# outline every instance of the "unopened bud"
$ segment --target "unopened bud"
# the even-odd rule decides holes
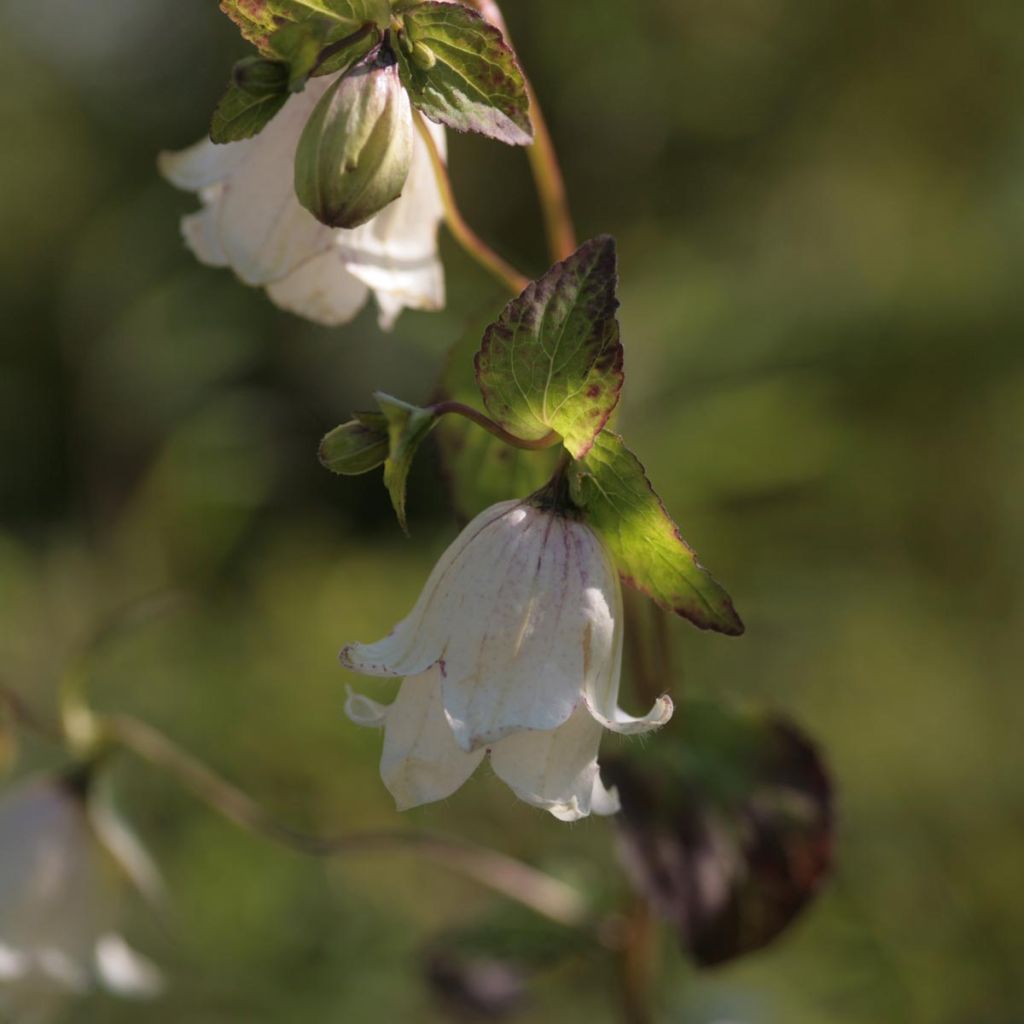
[[[388,421],[382,413],[357,413],[356,418],[336,428],[325,436],[321,443],[319,457],[322,464],[331,471],[346,476],[356,476],[372,471],[383,464],[388,457],[389,447]]]
[[[288,90],[289,71],[287,63],[255,57],[242,59],[234,66],[232,74],[234,82],[240,89],[254,97],[282,94]]]
[[[367,222],[401,195],[412,161],[414,128],[411,105],[401,82],[393,55],[385,48],[371,59],[354,67],[332,85],[315,107],[297,146],[295,169],[295,190],[300,203],[323,223],[336,228],[354,228]]]
[[[411,54],[412,61],[423,71],[428,71],[434,67],[437,61],[434,51],[427,44],[420,42],[415,42],[412,47]]]

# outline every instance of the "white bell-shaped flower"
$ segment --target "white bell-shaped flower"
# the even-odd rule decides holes
[[[361,695],[349,695],[346,712],[358,724],[385,728],[382,777],[401,810],[445,798],[465,782],[488,753],[494,772],[523,800],[568,821],[594,813],[615,813],[618,801],[602,787],[597,761],[602,730],[639,734],[661,726],[672,716],[672,701],[665,695],[643,718],[633,718],[618,708],[623,632],[622,594],[618,574],[601,540],[586,524],[571,516],[526,502],[510,501],[493,506],[473,520],[439,560],[412,612],[382,642],[346,645],[339,658],[347,668],[372,676],[405,677],[395,703],[386,707]]]
[[[60,1010],[67,998],[101,987],[124,997],[151,997],[163,987],[158,969],[132,950],[115,931],[121,872],[151,889],[158,876],[133,838],[99,803],[94,816],[85,795],[65,780],[49,778],[23,783],[0,798],[0,1018],[13,1024],[44,1022]]]
[[[381,327],[390,328],[404,308],[438,310],[445,305],[444,275],[436,244],[443,206],[425,142],[416,134],[411,167],[402,195],[367,223],[350,231],[326,227],[298,203],[294,186],[294,159],[301,134],[318,101],[340,76],[313,77],[301,93],[291,96],[270,123],[254,138],[219,145],[205,139],[184,151],[160,154],[160,170],[175,186],[200,193],[203,209],[182,219],[184,240],[202,263],[232,269],[244,283],[264,288],[277,306],[331,327],[354,319],[372,291],[378,303]],[[427,123],[441,151],[446,152],[443,128]]]

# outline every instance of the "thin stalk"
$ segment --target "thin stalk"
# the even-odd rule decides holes
[[[13,723],[29,730],[41,738],[50,742],[58,743],[62,741],[62,734],[60,730],[51,724],[45,721],[32,710],[18,693],[5,684],[0,683],[0,702],[5,708]]]
[[[329,837],[312,836],[280,823],[250,796],[149,725],[128,715],[113,715],[102,718],[105,735],[150,764],[170,773],[178,782],[231,823],[287,849],[303,855],[322,858],[393,851],[416,853],[458,872],[566,927],[581,927],[589,923],[584,899],[573,887],[522,862],[497,851],[433,833],[412,830],[352,833]]]
[[[624,1024],[652,1024],[654,1017],[651,996],[657,969],[657,926],[647,900],[637,899],[632,906],[624,926],[625,932],[620,954],[622,1017]]]
[[[569,204],[567,188],[552,136],[535,90],[524,71],[524,76],[534,132],[534,142],[526,149],[543,216],[550,253],[554,261],[564,260],[576,250],[578,243]],[[501,30],[508,44],[512,46],[508,28],[498,4],[493,0],[470,0],[483,17]]]
[[[425,143],[438,186],[444,210],[446,224],[454,237],[468,254],[506,286],[512,295],[518,295],[529,285],[529,279],[489,247],[473,230],[465,220],[458,207],[445,161],[421,114],[414,112],[414,118],[418,132]]]
[[[509,433],[485,415],[472,407],[456,401],[443,401],[430,407],[430,411],[438,417],[448,414],[456,414],[468,419],[508,445],[519,449],[535,451],[551,448],[561,441],[560,435],[553,431],[536,441],[524,440]]]

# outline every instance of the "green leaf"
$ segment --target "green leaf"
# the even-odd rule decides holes
[[[619,400],[623,379],[623,354],[616,315],[617,267],[615,241],[604,235],[584,244],[575,254],[553,267],[507,306],[498,321],[488,328],[476,362],[477,378],[488,412],[509,432],[525,440],[538,440],[553,430],[562,436],[566,447],[576,459],[583,457],[608,421]]]
[[[259,133],[284,105],[288,96],[289,70],[285,63],[254,57],[239,61],[233,69],[232,80],[214,112],[210,132],[211,140],[216,143],[226,143],[249,138]]]
[[[434,411],[410,405],[379,391],[374,395],[386,420],[389,438],[389,450],[384,469],[384,481],[402,530],[408,534],[405,504],[407,481],[415,455],[420,445],[437,421]]]
[[[390,8],[387,0],[221,0],[220,8],[239,28],[244,38],[256,45],[264,55],[273,56],[271,36],[286,24],[302,22],[318,16],[326,17],[337,24],[340,36],[353,32],[365,24],[372,23],[381,28],[386,27],[390,19]]]
[[[498,502],[530,494],[542,487],[551,477],[560,454],[558,447],[539,451],[528,451],[512,448],[463,417],[452,415],[441,418],[436,433],[445,477],[457,517],[467,522],[485,508]],[[475,317],[461,337],[451,348],[439,387],[438,399],[456,401],[475,407],[479,406],[479,393],[473,369],[473,356],[478,349],[485,328],[492,319],[490,311],[501,300],[496,300],[486,314]]]
[[[625,581],[650,596],[662,607],[688,619],[700,628],[740,636],[745,629],[727,593],[699,562],[647,479],[643,466],[618,435],[606,430],[598,437],[587,456],[569,469],[572,500],[583,509],[588,523],[599,532],[609,548]]]
[[[354,476],[369,472],[384,464],[389,454],[390,446],[388,418],[382,413],[364,412],[355,414],[355,418],[329,432],[322,440],[319,451],[319,460],[326,468],[339,475]]]
[[[529,145],[533,138],[525,80],[510,47],[505,42],[501,32],[474,11],[458,3],[430,1],[408,8],[395,50],[399,58],[404,83],[415,106],[433,120],[455,130],[475,132],[512,145]]]
[[[314,16],[300,22],[288,23],[273,33],[269,40],[270,49],[290,67],[289,89],[293,92],[302,91],[309,77],[346,71],[381,41],[382,33],[376,25],[368,24],[350,32],[351,25],[325,16]]]

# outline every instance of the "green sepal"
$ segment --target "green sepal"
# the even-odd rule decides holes
[[[350,32],[348,23],[341,23],[326,16],[315,16],[304,20],[284,25],[270,37],[269,45],[274,54],[287,63],[290,70],[288,88],[293,92],[301,92],[310,77],[346,71],[381,42],[382,32],[376,25],[368,23]]]
[[[416,453],[420,445],[437,421],[435,411],[414,406],[381,392],[376,392],[374,396],[386,421],[389,439],[389,451],[384,466],[384,481],[401,528],[408,535],[406,512],[406,492],[408,476]]]
[[[365,474],[385,464],[390,449],[389,428],[386,416],[378,412],[356,412],[352,420],[335,428],[322,439],[318,454],[321,464],[330,471],[345,476],[355,476]]]
[[[467,419],[453,414],[442,418],[438,425],[436,436],[441,455],[443,471],[457,518],[467,522],[485,508],[498,502],[534,493],[549,480],[561,455],[559,446],[533,452],[511,447]],[[451,400],[479,408],[479,393],[474,372],[473,357],[479,346],[481,337],[492,316],[491,311],[501,301],[497,297],[485,314],[476,316],[449,352],[438,390],[437,400]]]
[[[481,134],[511,145],[528,145],[534,141],[526,83],[515,56],[499,29],[463,4],[429,0],[404,9],[396,47],[404,83],[415,106],[429,118],[454,130]]]
[[[583,458],[617,407],[623,382],[623,353],[616,314],[617,262],[614,238],[602,236],[584,244],[572,256],[554,266],[507,305],[498,321],[488,327],[476,363],[477,380],[488,412],[507,431],[524,440],[536,441],[553,431],[561,436],[568,451],[576,458]]]
[[[211,141],[219,144],[242,140],[257,135],[280,110],[288,98],[289,82],[289,69],[286,63],[251,56],[238,62],[233,68],[231,81],[213,114],[210,131]]]
[[[700,628],[740,636],[745,628],[726,591],[702,566],[651,485],[638,458],[615,433],[606,430],[599,435],[586,457],[570,466],[570,490],[573,501],[583,510],[587,522],[600,534],[610,550],[624,580],[653,599],[658,605],[687,619]]]

